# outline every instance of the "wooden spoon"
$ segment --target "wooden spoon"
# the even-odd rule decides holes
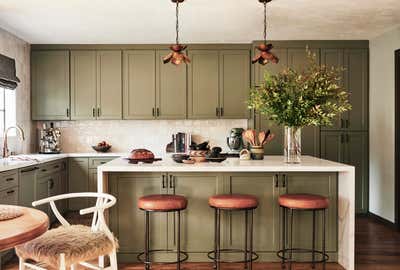
[[[258,136],[258,140],[259,146],[262,146],[263,145],[266,138],[266,134],[265,131],[260,131],[262,132],[259,132]]]

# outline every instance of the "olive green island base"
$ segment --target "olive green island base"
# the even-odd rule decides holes
[[[208,199],[211,195],[242,193],[256,195],[259,200],[259,206],[254,213],[254,249],[260,256],[259,261],[270,262],[279,261],[275,252],[282,248],[282,212],[278,203],[279,195],[287,193],[309,193],[327,196],[330,200],[330,206],[327,211],[326,236],[327,250],[331,261],[337,262],[348,270],[354,270],[354,231],[355,209],[355,190],[354,167],[308,156],[303,157],[301,164],[291,165],[283,163],[283,156],[267,156],[261,161],[241,161],[237,159],[229,159],[222,163],[204,163],[192,165],[178,164],[167,158],[163,161],[151,164],[128,164],[127,160],[119,158],[98,167],[98,191],[112,193],[117,199],[117,205],[109,211],[109,226],[119,240],[120,247],[118,256],[121,262],[136,262],[136,255],[144,250],[144,213],[137,208],[137,201],[140,196],[151,194],[177,194],[186,196],[188,200],[188,208],[182,212],[181,248],[189,253],[189,261],[196,262],[208,261],[207,252],[213,249],[214,237],[214,210],[208,206]],[[176,220],[173,213],[153,213],[150,222],[150,241],[151,249],[176,249],[177,232],[175,228]],[[244,247],[244,214],[239,212],[225,212],[221,219],[221,248],[239,249]],[[310,248],[312,243],[312,212],[295,212],[293,226],[293,247]],[[322,216],[317,215],[317,248],[321,249],[322,237]],[[174,254],[156,254],[153,259],[162,260],[174,259]],[[240,254],[229,254],[226,258],[242,259]],[[309,259],[305,254],[296,259]]]

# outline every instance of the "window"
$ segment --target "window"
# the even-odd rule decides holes
[[[16,98],[15,94],[16,92],[15,90],[11,90],[0,87],[0,135],[1,137],[3,133],[6,128],[10,126],[15,126],[16,124]],[[9,135],[15,135],[15,130],[11,130]]]

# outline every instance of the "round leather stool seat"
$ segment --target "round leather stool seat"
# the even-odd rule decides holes
[[[182,210],[186,209],[187,205],[187,200],[184,196],[176,195],[156,194],[158,195],[150,195],[139,198],[138,203],[138,207],[143,210],[150,211],[175,211]]]
[[[257,197],[251,195],[239,194],[234,194],[230,195],[215,195],[209,198],[209,204],[211,207],[223,209],[233,209],[231,210],[240,209],[252,209],[257,207],[258,205],[258,201]]]
[[[281,206],[292,209],[308,210],[319,209],[325,209],[329,207],[329,199],[323,196],[310,194],[284,194],[286,195],[281,195],[279,198],[279,202],[280,206]]]

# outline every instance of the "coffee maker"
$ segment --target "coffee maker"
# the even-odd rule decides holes
[[[54,128],[54,124],[52,123],[51,122],[49,128],[45,122],[42,127],[42,128],[39,129],[39,153],[44,154],[57,154],[61,152],[60,144],[61,134],[60,130],[58,128]]]

